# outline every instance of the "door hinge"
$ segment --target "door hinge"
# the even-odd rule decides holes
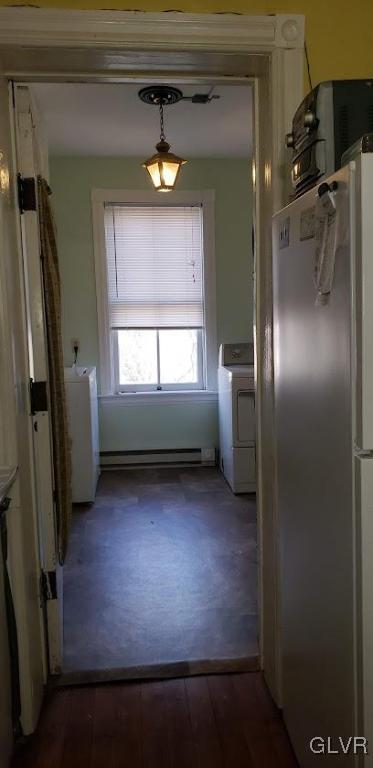
[[[43,603],[48,601],[57,599],[57,578],[56,571],[41,571],[40,584],[41,599]]]
[[[30,393],[31,415],[34,415],[38,412],[44,411],[48,411],[48,404],[47,385],[47,381],[35,381],[30,378]]]
[[[36,211],[36,183],[34,177],[23,177],[19,172],[17,176],[18,198],[19,209],[21,214],[27,211]]]

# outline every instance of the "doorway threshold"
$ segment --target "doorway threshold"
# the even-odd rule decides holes
[[[88,684],[94,684],[130,680],[163,679],[213,674],[223,674],[259,671],[260,667],[258,654],[252,656],[240,658],[231,658],[211,660],[201,660],[181,661],[168,663],[139,666],[133,666],[122,668],[86,670],[63,673],[59,676],[52,676],[49,681],[50,687],[61,687]]]

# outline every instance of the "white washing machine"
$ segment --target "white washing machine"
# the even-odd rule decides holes
[[[98,409],[96,375],[96,367],[81,367],[75,366],[71,368],[65,368],[65,385],[71,448],[72,470],[72,503],[94,502],[97,483],[100,471]]]
[[[232,489],[234,493],[256,492],[256,462],[255,458],[256,448],[255,390],[254,369],[254,355],[253,344],[247,343],[240,344],[222,344],[219,353],[218,385],[219,403],[220,463],[220,468]]]

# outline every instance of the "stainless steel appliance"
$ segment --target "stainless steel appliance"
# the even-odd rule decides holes
[[[320,83],[307,95],[295,113],[292,126],[292,132],[286,136],[287,146],[293,148],[292,165],[292,183],[297,197],[312,186],[322,177],[332,174],[341,167],[341,159],[344,152],[365,133],[373,131],[373,80],[341,80]]]

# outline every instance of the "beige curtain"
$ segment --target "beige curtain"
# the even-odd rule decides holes
[[[46,180],[38,176],[38,202],[41,250],[47,335],[49,370],[50,404],[53,441],[54,477],[59,552],[60,562],[64,561],[67,548],[72,509],[71,492],[71,465],[70,444],[68,431],[61,329],[61,291],[55,226],[49,198],[51,192]]]

